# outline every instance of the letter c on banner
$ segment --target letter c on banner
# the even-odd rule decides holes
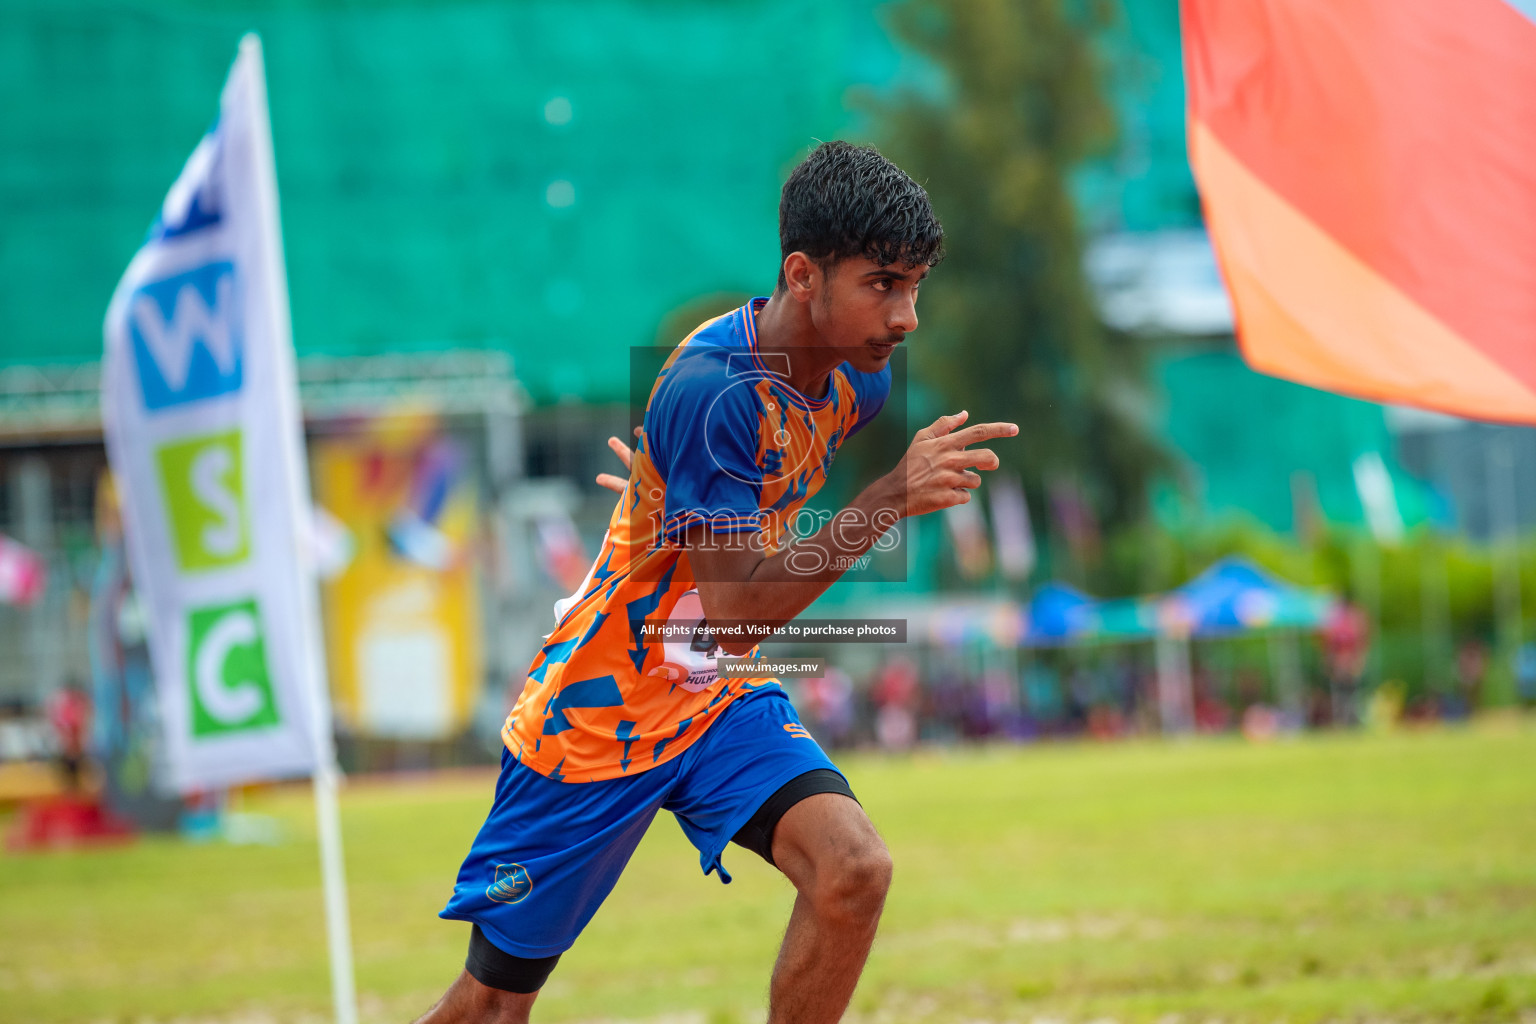
[[[255,680],[246,680],[231,686],[225,684],[222,671],[232,649],[256,642],[259,634],[255,618],[248,611],[236,610],[220,618],[209,630],[196,654],[193,674],[198,696],[208,714],[223,723],[232,724],[246,720],[257,713],[264,703],[261,688]]]

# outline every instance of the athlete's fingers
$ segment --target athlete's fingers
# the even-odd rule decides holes
[[[624,479],[611,474],[603,473],[596,476],[596,482],[601,486],[622,495],[627,487],[627,481]]]
[[[984,470],[994,470],[999,468],[1000,461],[997,455],[990,449],[967,449],[961,450],[958,454],[958,468],[974,467]]]
[[[947,487],[951,490],[974,490],[978,487],[982,487],[982,478],[974,473],[963,473],[963,471],[954,471],[954,473],[946,473],[934,480],[934,487]]]
[[[947,435],[957,427],[964,423],[968,416],[968,411],[962,409],[959,413],[941,416],[930,425],[918,431],[914,438],[914,442],[931,439]]]
[[[957,469],[951,469],[938,474],[933,481],[933,486],[937,487],[954,489],[961,488],[973,488],[980,485],[980,478],[977,474]]]
[[[607,441],[608,446],[623,464],[626,469],[630,469],[632,465],[632,450],[623,442],[619,438],[611,436]]]
[[[977,424],[951,434],[951,440],[957,445],[962,447],[980,441],[1017,435],[1019,431],[1017,424],[1005,422]]]

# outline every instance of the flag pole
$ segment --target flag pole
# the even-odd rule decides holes
[[[333,1002],[337,1024],[357,1024],[358,1019],[347,894],[337,798],[337,772],[332,751],[330,759],[317,765],[313,781],[319,839]]]
[[[1431,694],[1440,693],[1450,681],[1450,672],[1454,658],[1454,645],[1451,630],[1447,553],[1444,543],[1437,533],[1431,533],[1425,543],[1420,582],[1425,690]]]
[[[297,375],[295,366],[263,56],[260,37],[248,32],[240,41],[240,57],[249,61],[257,86],[250,91],[261,172],[256,175],[262,222],[270,226],[269,245],[264,248],[270,286],[266,292],[273,331],[278,336],[276,373],[278,399],[285,407],[278,426],[293,451],[285,463],[295,478],[288,490],[296,506],[292,511],[296,525],[294,557],[299,571],[298,595],[304,684],[315,762],[312,778],[320,854],[333,1003],[337,1024],[357,1024],[358,1018],[348,904],[337,794],[339,776],[330,719],[326,673],[321,653],[313,549],[307,526],[313,519],[308,482],[300,468],[304,466],[302,414],[297,401]]]
[[[1521,603],[1518,540],[1518,515],[1514,473],[1514,454],[1507,436],[1499,434],[1487,445],[1486,456],[1490,546],[1494,585],[1496,633],[1500,658],[1517,659],[1521,641]]]

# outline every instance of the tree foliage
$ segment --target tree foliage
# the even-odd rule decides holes
[[[1144,512],[1147,484],[1162,458],[1145,424],[1145,357],[1134,339],[1107,330],[1096,314],[1082,269],[1082,241],[1068,183],[1069,170],[1113,139],[1113,117],[1101,92],[1090,32],[1107,16],[1061,0],[907,0],[891,12],[894,34],[943,72],[937,90],[903,90],[879,108],[882,149],[927,188],[946,230],[947,260],[937,269],[920,306],[922,329],[912,340],[914,378],[937,390],[948,411],[966,407],[974,420],[1014,420],[1021,425],[1019,442],[995,444],[1005,467],[1020,474],[1035,504],[1051,480],[1072,479],[1108,526],[1136,521]]]

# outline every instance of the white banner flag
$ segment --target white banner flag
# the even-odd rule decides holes
[[[1391,546],[1402,542],[1406,530],[1396,499],[1392,478],[1379,452],[1372,451],[1358,456],[1352,466],[1356,488],[1372,534],[1378,542]]]
[[[1035,567],[1037,555],[1027,504],[1020,480],[1015,475],[999,476],[990,481],[988,491],[996,544],[998,565],[1004,576],[1012,580],[1026,580]]]
[[[134,582],[149,614],[150,642],[173,786],[181,791],[310,773],[331,755],[308,517],[310,504],[297,393],[264,74],[259,41],[247,36],[221,93],[218,121],[197,147],[169,192],[148,237],[115,290],[104,324],[103,414],[109,458],[121,489]]]

